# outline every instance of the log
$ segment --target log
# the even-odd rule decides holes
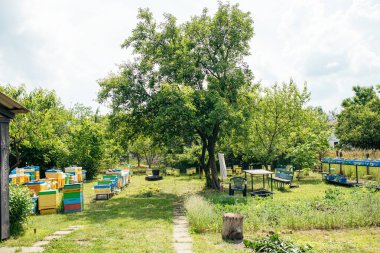
[[[223,220],[222,237],[224,240],[241,241],[243,238],[243,219],[244,219],[243,215],[234,213],[225,213],[223,216]]]

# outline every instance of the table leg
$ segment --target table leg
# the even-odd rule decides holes
[[[265,175],[263,175],[263,189],[265,189]]]
[[[271,176],[271,192],[273,192],[273,186],[272,173]]]
[[[251,175],[251,183],[252,193],[253,191],[253,175]]]

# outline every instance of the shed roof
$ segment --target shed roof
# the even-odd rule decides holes
[[[3,110],[7,110],[12,113],[15,114],[22,113],[26,113],[30,111],[25,107],[6,95],[4,93],[0,92],[0,114],[3,116],[7,116],[2,113]]]

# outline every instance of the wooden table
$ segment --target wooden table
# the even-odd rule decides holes
[[[255,170],[243,170],[245,174],[245,178],[247,181],[247,174],[250,174],[251,176],[251,183],[252,193],[254,193],[253,184],[253,176],[257,176],[262,175],[263,177],[263,189],[265,189],[265,176],[269,176],[270,174],[271,180],[271,191],[267,193],[273,194],[273,184],[272,175],[275,173],[270,171],[262,169],[257,169]]]

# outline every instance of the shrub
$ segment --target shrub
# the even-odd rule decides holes
[[[10,184],[9,199],[10,215],[10,219],[11,233],[14,234],[21,232],[23,223],[24,224],[27,222],[28,218],[32,213],[32,206],[33,208],[32,201],[29,191],[21,186],[13,184]]]
[[[301,253],[306,252],[311,250],[313,248],[309,245],[308,244],[300,246],[299,246],[289,241],[281,240],[278,234],[273,234],[262,238],[260,238],[253,240],[244,240],[244,243],[245,247],[249,248],[254,250],[254,252],[265,252],[282,253],[286,253],[290,252],[295,253]]]
[[[191,227],[191,230],[196,233],[200,233],[205,232],[211,230],[216,231],[220,227],[221,221],[218,214],[212,204],[199,195],[192,195],[185,200],[185,207],[187,214],[188,219]]]

